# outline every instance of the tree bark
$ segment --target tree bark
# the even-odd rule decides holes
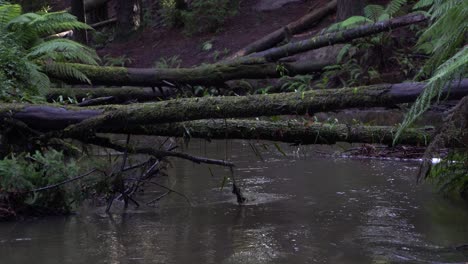
[[[393,107],[398,104],[413,102],[425,87],[425,83],[403,83],[392,85],[388,84],[363,87],[323,90],[317,90],[300,93],[289,93],[265,95],[189,98],[164,101],[155,103],[137,104],[126,106],[109,106],[97,108],[86,109],[71,107],[39,106],[16,104],[4,104],[0,106],[0,118],[12,118],[22,122],[34,129],[46,131],[66,129],[62,135],[83,135],[117,127],[122,129],[127,126],[134,126],[186,121],[213,118],[234,118],[281,115],[300,115],[351,108],[372,107],[382,106]],[[446,88],[442,96],[451,99],[459,99],[468,94],[468,78],[460,82],[455,82]]]
[[[95,8],[103,5],[110,1],[111,0],[85,0],[83,1],[85,6],[86,11],[89,11]]]
[[[270,48],[274,46],[282,41],[290,35],[297,34],[310,27],[319,21],[327,15],[335,10],[337,6],[337,0],[331,1],[323,7],[316,9],[297,20],[283,27],[250,44],[244,48],[235,53],[231,58],[241,57],[252,53],[262,51],[266,49]]]
[[[216,85],[223,84],[225,81],[238,79],[275,78],[285,75],[292,75],[305,74],[322,71],[323,67],[329,65],[329,63],[320,63],[306,61],[302,62],[288,63],[281,64],[281,70],[276,63],[242,64],[233,65],[227,64],[216,64],[191,68],[175,68],[169,69],[147,68],[102,67],[79,64],[73,65],[79,70],[85,74],[91,81],[93,85],[122,86],[147,86],[152,87],[165,85],[169,82],[175,84],[206,85]],[[80,82],[55,72],[47,72],[48,76],[70,83],[78,83]]]
[[[214,119],[212,120],[204,120],[176,123],[162,124],[146,126],[132,126],[121,129],[113,129],[105,130],[106,133],[113,133],[143,135],[170,136],[177,137],[188,137],[208,139],[226,139],[271,140],[303,145],[312,144],[334,144],[338,142],[358,143],[381,144],[392,145],[397,128],[390,126],[372,126],[316,123],[307,124],[295,121],[282,121],[278,122],[247,120],[228,120]],[[434,129],[407,129],[403,136],[399,138],[399,143],[405,145],[413,145],[426,146],[434,134]]]
[[[140,0],[118,0],[117,16],[118,34],[120,38],[126,37],[137,29],[138,29],[141,24]]]
[[[364,0],[338,0],[337,9],[337,19],[336,17],[337,22],[345,20],[350,17],[355,16],[362,16],[364,13],[364,7],[365,5]]]
[[[422,14],[411,14],[392,19],[374,23],[375,24],[366,25],[351,29],[330,33],[313,37],[312,38],[288,44],[261,52],[255,53],[243,58],[240,58],[239,61],[249,61],[249,58],[262,58],[268,61],[275,61],[281,58],[294,55],[300,53],[310,50],[316,49],[327,46],[336,44],[345,43],[358,38],[365,37],[393,29],[426,21],[427,17]]]
[[[75,16],[76,16],[77,20],[81,22],[86,23],[85,8],[84,0],[72,0],[71,3],[71,14]],[[79,42],[83,43],[87,43],[88,42],[86,30],[75,30],[74,33],[74,39]]]

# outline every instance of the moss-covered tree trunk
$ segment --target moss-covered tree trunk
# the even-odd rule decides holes
[[[362,108],[383,106],[394,107],[398,104],[413,102],[425,87],[425,83],[403,83],[399,84],[387,84],[362,87],[311,91],[305,92],[264,95],[188,98],[171,100],[154,103],[136,104],[125,106],[109,106],[86,109],[71,107],[41,106],[14,104],[4,104],[0,106],[0,118],[13,119],[23,122],[32,128],[45,131],[65,129],[65,134],[74,135],[80,135],[117,127],[122,129],[128,126],[133,126],[216,118],[235,118],[265,116],[313,114],[319,112],[351,108]],[[442,95],[452,99],[459,99],[468,94],[468,78],[462,81],[454,83],[447,94],[447,88]]]
[[[210,85],[218,85],[222,84],[226,81],[240,79],[277,78],[286,75],[306,74],[321,71],[328,63],[307,62],[284,63],[280,64],[273,63],[243,64],[232,65],[228,64],[216,64],[191,68],[173,68],[169,69],[155,68],[135,68],[113,67],[105,67],[76,64],[74,66],[88,77],[94,85],[137,86],[147,86],[152,87],[171,84]],[[60,79],[68,83],[78,83],[80,82],[56,72],[49,71],[47,74],[53,78]]]
[[[291,37],[291,35],[297,34],[301,32],[310,27],[318,22],[324,17],[336,9],[337,1],[333,0],[326,4],[325,6],[317,8],[313,10],[309,13],[297,20],[277,30],[254,42],[250,44],[244,48],[235,53],[231,58],[240,57],[256,52],[262,51],[267,49],[273,47],[282,41]]]

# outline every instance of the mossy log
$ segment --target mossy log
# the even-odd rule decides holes
[[[285,75],[292,76],[320,71],[332,62],[314,62],[306,61],[290,63],[268,63],[268,61],[275,61],[281,58],[330,45],[349,42],[354,39],[368,36],[400,27],[424,21],[428,18],[421,14],[411,14],[405,16],[347,30],[317,36],[309,39],[288,44],[228,61],[210,65],[205,65],[192,68],[172,68],[168,69],[154,68],[139,68],[105,67],[75,64],[74,66],[88,77],[94,85],[137,86],[148,86],[152,87],[165,85],[169,82],[176,84],[205,85],[218,85],[230,80],[245,79],[278,78]],[[50,70],[47,74],[51,77],[70,83],[79,83],[79,81]]]
[[[427,20],[426,16],[422,14],[410,14],[407,15],[358,27],[351,29],[328,33],[316,36],[308,39],[287,44],[279,47],[273,48],[260,52],[251,54],[245,57],[237,59],[241,62],[246,62],[256,58],[260,58],[266,61],[275,61],[281,58],[290,56],[310,50],[312,50],[331,45],[343,43],[347,43],[355,39],[369,36],[397,28],[419,23]]]
[[[292,35],[297,34],[316,23],[333,11],[336,10],[337,5],[337,1],[333,0],[328,3],[324,6],[316,9],[297,20],[277,30],[254,42],[250,44],[244,48],[236,52],[232,57],[233,58],[240,57],[256,52],[262,51],[266,49],[270,48],[274,46]]]
[[[316,90],[300,93],[289,93],[265,95],[189,98],[178,99],[152,103],[136,104],[121,106],[104,106],[85,109],[73,107],[39,106],[15,104],[4,104],[0,106],[0,118],[12,118],[24,122],[32,128],[41,130],[66,129],[63,134],[76,135],[91,133],[107,128],[155,124],[217,118],[234,118],[283,115],[300,115],[351,108],[361,108],[383,106],[394,107],[398,104],[413,102],[425,87],[425,83],[403,83],[399,84],[386,84],[342,89]],[[468,94],[468,78],[458,82],[453,82],[451,87],[447,87],[442,96],[451,99],[459,99]],[[73,124],[77,125],[67,127]]]
[[[167,86],[168,82],[174,84],[207,85],[219,85],[229,80],[244,79],[277,78],[283,75],[291,75],[291,76],[322,71],[322,69],[330,63],[320,63],[307,61],[303,62],[285,63],[281,65],[281,70],[278,70],[278,65],[274,63],[244,64],[218,64],[208,65],[191,68],[171,68],[167,69],[159,68],[136,68],[114,67],[107,67],[78,64],[72,65],[85,74],[91,81],[93,85],[120,86],[144,86],[148,87],[163,86]],[[50,71],[46,73],[52,77],[70,83],[81,83],[79,81],[56,72]]]
[[[309,144],[334,144],[338,142],[379,144],[392,145],[397,128],[390,126],[377,126],[330,124],[306,122],[288,121],[283,121],[273,122],[269,121],[218,119],[211,120],[202,120],[186,122],[162,124],[145,126],[134,126],[124,127],[123,130],[119,128],[110,128],[102,130],[102,132],[111,133],[129,133],[137,135],[148,135],[201,138],[208,139],[238,139],[278,141],[304,145]],[[399,139],[398,144],[423,146],[427,145],[433,137],[434,130],[429,128],[423,129],[407,129]]]

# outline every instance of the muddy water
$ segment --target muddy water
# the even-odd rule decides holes
[[[228,187],[220,190],[223,176],[231,177],[229,171],[213,167],[211,174],[207,166],[200,166],[185,162],[175,162],[169,185],[189,196],[192,206],[173,193],[156,208],[129,209],[125,213],[116,207],[111,215],[103,214],[103,208],[84,208],[77,216],[48,218],[24,222],[0,223],[0,263],[243,263],[451,263],[468,261],[468,252],[454,247],[468,243],[468,207],[450,202],[433,193],[429,186],[415,184],[414,176],[418,166],[417,162],[346,159],[324,157],[313,153],[332,150],[319,147],[298,148],[281,145],[286,157],[270,144],[267,150],[257,144],[262,156],[255,155],[246,141],[216,142],[209,144],[192,142],[190,148],[191,153],[217,157],[229,156],[238,165],[234,175],[249,200],[245,206],[238,206]],[[148,199],[156,194],[147,192]]]

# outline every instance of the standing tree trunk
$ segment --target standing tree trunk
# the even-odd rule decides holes
[[[364,5],[364,0],[338,0],[337,5],[337,19],[336,17],[337,22],[342,21],[352,16],[358,16],[363,15]]]
[[[84,0],[72,0],[71,3],[71,13],[75,16],[76,16],[78,21],[85,23],[86,23],[86,19],[85,8]],[[86,30],[74,30],[74,37],[76,41],[83,43],[87,43],[87,35]]]
[[[124,37],[131,33],[137,29],[138,29],[141,24],[141,5],[140,0],[118,0],[117,16],[117,20],[119,32],[118,33],[119,37]]]

